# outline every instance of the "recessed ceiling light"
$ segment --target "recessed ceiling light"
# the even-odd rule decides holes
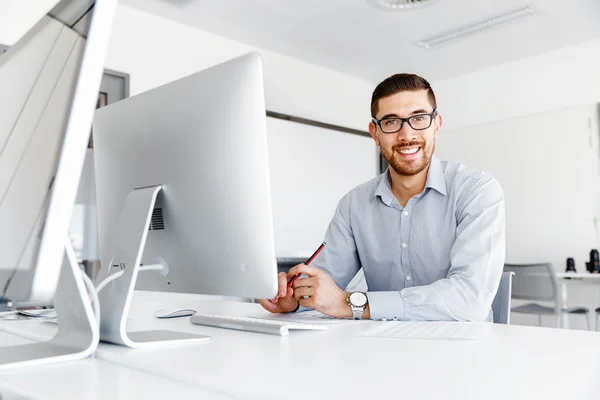
[[[443,45],[469,37],[506,26],[538,15],[539,13],[533,6],[526,6],[506,12],[466,25],[439,33],[421,40],[417,42],[418,45],[428,50],[437,48]]]
[[[162,2],[166,3],[182,8],[184,8],[193,2],[196,2],[196,0],[159,0]]]
[[[403,10],[415,8],[426,4],[430,4],[435,2],[439,0],[367,0],[368,3],[376,8],[380,9],[389,10],[394,10],[398,11]]]

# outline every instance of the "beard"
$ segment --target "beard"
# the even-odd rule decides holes
[[[381,151],[383,156],[387,161],[390,167],[400,176],[412,176],[417,174],[424,170],[430,163],[435,147],[435,142],[429,144],[424,141],[413,140],[413,141],[397,144],[392,147],[391,152],[381,146]],[[406,160],[401,159],[397,152],[403,148],[412,147],[414,146],[419,146],[421,154],[419,158],[416,159]]]

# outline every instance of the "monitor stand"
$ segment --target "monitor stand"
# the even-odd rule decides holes
[[[115,254],[108,266],[104,268],[104,277],[109,275],[113,269],[123,271],[123,275],[109,283],[99,294],[101,313],[100,340],[134,348],[145,347],[155,347],[161,345],[179,344],[185,342],[208,341],[210,337],[201,335],[165,330],[150,330],[127,332],[126,324],[132,297],[147,236],[149,225],[157,195],[163,187],[159,185],[150,187],[134,189],[127,197],[116,227],[114,240],[116,245]]]
[[[53,338],[45,342],[0,347],[0,370],[24,366],[35,366],[45,364],[82,359],[91,355],[96,349],[99,342],[99,332],[98,325],[94,317],[90,301],[81,276],[81,270],[77,262],[70,240],[66,236],[65,247],[65,252],[54,299],[54,307],[59,321],[58,326],[58,331]],[[19,333],[9,331],[0,327],[2,331],[19,335]]]

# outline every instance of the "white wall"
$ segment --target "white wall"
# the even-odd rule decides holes
[[[120,4],[117,11],[105,67],[131,74],[131,94],[133,95],[256,49],[251,46],[196,29]],[[369,119],[369,105],[371,93],[374,87],[371,83],[331,70],[267,51],[260,51],[264,61],[266,107],[271,110],[358,129],[366,130]]]
[[[349,190],[377,176],[377,156],[375,142],[369,137],[349,134],[272,118],[268,118],[267,123],[272,200],[274,220],[275,244],[277,255],[281,257],[299,257],[308,258],[323,240],[327,228],[339,201]],[[340,146],[344,146],[344,151],[339,151]]]
[[[466,126],[481,124],[582,105],[600,102],[600,39],[512,62],[488,68],[468,74],[432,83],[437,97],[440,111],[444,118],[445,131],[451,130]]]

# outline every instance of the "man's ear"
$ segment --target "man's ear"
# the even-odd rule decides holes
[[[435,122],[436,128],[435,130],[436,136],[443,124],[443,119],[441,115],[442,114],[437,113],[435,117]]]
[[[377,146],[380,146],[380,144],[379,140],[377,136],[377,127],[373,121],[371,121],[368,128],[371,136],[375,141]]]

